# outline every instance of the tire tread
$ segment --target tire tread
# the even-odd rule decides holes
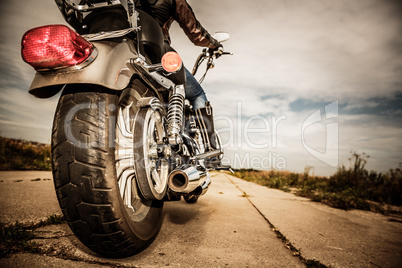
[[[108,127],[108,115],[101,112],[97,109],[85,109],[78,111],[76,116],[70,121],[66,120],[69,111],[78,105],[93,107],[97,103],[111,104],[117,102],[118,95],[95,92],[78,92],[66,89],[60,99],[55,116],[52,134],[52,168],[56,193],[63,213],[69,226],[80,240],[93,251],[109,257],[125,257],[130,256],[140,251],[150,243],[129,234],[130,230],[124,222],[124,213],[121,212],[122,208],[116,205],[116,194],[114,181],[107,178],[113,175],[110,166],[114,166],[114,152],[107,135]],[[82,145],[83,141],[92,146],[80,148],[71,143],[64,129],[70,128],[72,136],[77,138]],[[112,161],[112,165],[108,164]]]

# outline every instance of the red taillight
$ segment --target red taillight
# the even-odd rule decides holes
[[[62,25],[49,25],[31,29],[25,33],[22,39],[22,46],[21,51],[23,60],[38,70],[45,69],[50,69],[73,66],[81,63],[87,59],[92,53],[94,48],[92,44],[87,41],[78,34],[66,26]]]
[[[180,70],[182,66],[182,62],[181,57],[175,52],[171,51],[166,53],[165,53],[162,58],[162,67],[163,67],[165,71],[173,73],[176,72]]]

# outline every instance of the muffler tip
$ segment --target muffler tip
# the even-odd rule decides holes
[[[169,174],[168,180],[168,184],[171,190],[180,193],[189,193],[193,191],[203,182],[202,179],[206,176],[205,172],[199,171],[203,168],[199,166],[193,167],[195,166],[183,166],[176,169]]]
[[[169,176],[168,180],[168,184],[171,189],[176,192],[181,192],[185,190],[188,184],[188,180],[187,176],[183,171],[179,170],[174,170]]]

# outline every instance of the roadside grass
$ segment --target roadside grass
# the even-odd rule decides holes
[[[7,225],[0,223],[0,258],[3,258],[12,253],[19,252],[25,252],[36,253],[41,252],[37,243],[30,241],[36,238],[34,231],[38,228],[49,225],[53,225],[60,224],[65,222],[63,215],[50,214],[46,220],[43,220],[35,224],[30,224],[30,225],[19,223],[18,221],[12,224]]]
[[[48,145],[36,142],[31,142],[23,140],[19,140],[2,137],[0,135],[0,170],[51,170],[51,152],[50,145]]]
[[[368,171],[365,166],[369,157],[365,153],[359,154],[355,152],[351,152],[350,163],[350,167],[341,166],[334,175],[327,177],[309,175],[310,167],[307,167],[304,173],[298,173],[272,170],[268,171],[261,171],[249,169],[244,169],[236,170],[234,175],[245,180],[253,182],[268,187],[282,190],[288,192],[292,192],[299,196],[306,197],[316,202],[320,202],[336,208],[345,209],[354,209],[369,210],[386,214],[393,211],[392,206],[402,206],[402,171],[400,168],[392,169],[385,174],[379,173],[375,171]]]

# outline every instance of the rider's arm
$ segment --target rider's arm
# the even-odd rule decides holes
[[[192,9],[189,5],[186,0],[175,0],[176,5],[175,10],[175,19],[188,37],[195,45],[204,47],[208,47],[214,49],[220,46],[220,43],[215,39],[204,29],[200,23],[196,18],[194,13]]]

